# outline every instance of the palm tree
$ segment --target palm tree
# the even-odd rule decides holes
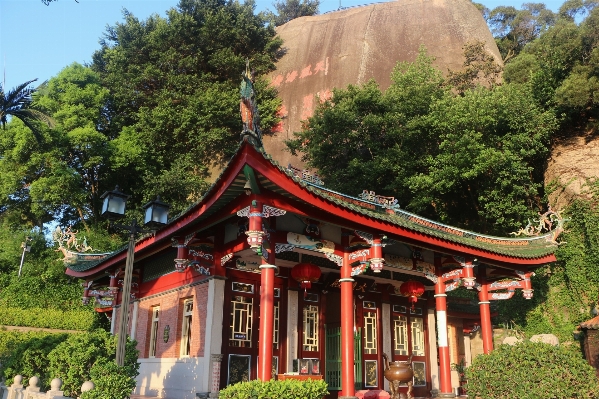
[[[41,141],[41,136],[37,126],[33,122],[40,121],[44,122],[52,127],[53,123],[52,118],[43,112],[33,107],[33,100],[32,95],[37,89],[28,86],[38,79],[33,79],[22,84],[11,90],[6,94],[2,85],[0,83],[0,123],[4,129],[8,121],[9,116],[15,117],[21,120],[34,134],[37,140]]]

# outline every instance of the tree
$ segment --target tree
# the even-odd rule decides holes
[[[542,3],[524,3],[522,9],[518,10],[511,6],[500,6],[493,9],[489,14],[487,21],[496,40],[497,45],[505,62],[521,52],[526,45],[539,37],[539,35],[555,23],[557,16]]]
[[[311,167],[318,169],[320,175],[330,188],[350,194],[357,194],[363,189],[373,190],[382,195],[395,196],[403,206],[412,198],[406,180],[421,167],[424,156],[434,150],[431,139],[422,125],[422,118],[429,112],[432,103],[442,97],[447,90],[441,73],[432,66],[432,60],[422,49],[415,63],[399,63],[392,74],[393,84],[384,94],[373,80],[361,87],[351,85],[346,89],[335,89],[331,99],[320,104],[302,131],[295,134],[293,139],[286,143],[293,154],[301,153],[302,159]]]
[[[275,1],[273,4],[277,13],[267,12],[268,19],[276,26],[282,25],[294,19],[304,16],[311,16],[317,14],[320,3],[320,0],[283,0],[279,1]]]
[[[457,92],[461,93],[475,88],[481,84],[488,87],[492,87],[500,83],[502,68],[497,62],[494,57],[485,50],[485,43],[481,41],[473,41],[465,44],[463,48],[465,59],[462,70],[448,72],[448,83],[453,86]]]
[[[109,122],[105,112],[109,91],[102,87],[99,76],[90,69],[77,64],[72,64],[39,88],[35,95],[36,103],[52,115],[55,124],[52,129],[43,130],[45,142],[34,146],[27,131],[17,124],[9,126],[10,135],[0,144],[2,158],[0,162],[0,191],[3,195],[0,203],[12,212],[17,211],[33,225],[39,226],[51,220],[56,220],[64,226],[85,220],[97,214],[95,207],[101,194],[100,181],[108,175],[111,150],[109,139],[105,133]]]
[[[372,190],[382,195],[395,196],[404,208],[434,219],[480,232],[504,234],[515,230],[541,207],[543,165],[548,153],[549,138],[558,126],[554,114],[539,107],[528,87],[521,85],[506,85],[465,91],[462,95],[456,95],[425,53],[421,52],[415,63],[400,63],[393,73],[391,86],[383,94],[373,81],[361,87],[350,86],[344,90],[336,90],[330,100],[320,104],[303,129],[287,144],[292,153],[300,153],[309,166],[317,169],[329,188],[351,194],[364,189]]]
[[[124,21],[108,28],[100,50],[94,54],[92,68],[100,74],[104,86],[110,90],[111,96],[107,106],[110,122],[108,132],[114,152],[111,158],[111,168],[117,178],[113,181],[138,197],[131,202],[138,203],[155,198],[157,193],[173,206],[172,212],[179,212],[198,199],[208,186],[206,180],[211,168],[221,166],[234,152],[238,144],[241,125],[239,114],[239,82],[247,59],[258,77],[274,69],[274,63],[279,55],[280,42],[272,26],[266,26],[263,17],[254,13],[254,4],[220,0],[182,0],[177,7],[168,11],[166,19],[153,15],[143,22],[125,11]],[[276,112],[280,103],[274,90],[267,88],[266,80],[257,78],[256,84],[262,127],[266,134],[277,121]]]
[[[529,82],[537,101],[545,108],[555,108],[556,112],[565,116],[563,120],[564,126],[576,127],[592,124],[599,113],[599,104],[596,93],[599,89],[599,51],[597,47],[599,43],[599,8],[593,7],[593,3],[577,3],[573,1],[565,3],[561,11],[576,8],[576,4],[590,11],[578,25],[569,17],[563,17],[537,39],[530,43],[521,54],[506,65],[504,77],[507,82]],[[572,16],[577,12],[572,11]]]
[[[491,232],[505,235],[523,225],[526,219],[542,208],[543,164],[549,152],[549,139],[559,126],[554,114],[537,106],[529,88],[521,85],[502,85],[489,90],[482,87],[465,92],[463,96],[447,96],[437,102],[428,117],[432,137],[438,137],[438,154],[426,158],[426,170],[411,177],[409,183],[413,196],[410,207],[418,212],[432,206],[438,219],[451,224],[456,224],[476,231]]]
[[[37,121],[42,121],[52,126],[52,119],[42,111],[38,109],[34,106],[32,96],[37,89],[31,88],[30,85],[38,79],[34,79],[21,84],[7,93],[5,93],[4,89],[0,83],[0,122],[4,129],[8,122],[8,118],[12,116],[22,121],[34,134],[37,140],[41,142],[39,127],[34,123]]]

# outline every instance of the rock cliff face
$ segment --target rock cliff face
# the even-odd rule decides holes
[[[463,46],[468,42],[476,40],[485,42],[487,51],[501,63],[501,58],[492,36],[480,13],[469,0],[400,0],[343,10],[316,16],[298,18],[278,28],[277,32],[283,40],[286,53],[278,63],[276,71],[270,75],[271,84],[278,89],[283,105],[281,112],[284,119],[274,134],[263,138],[266,151],[284,166],[290,163],[300,167],[300,162],[285,151],[284,141],[292,137],[293,133],[300,130],[302,121],[312,115],[317,101],[330,97],[332,88],[343,88],[350,84],[362,84],[374,78],[383,90],[389,86],[392,69],[398,61],[414,61],[421,45],[425,46],[429,55],[436,57],[436,64],[444,73],[449,69],[461,69],[463,61]]]
[[[589,198],[589,189],[586,183],[588,178],[595,179],[599,178],[599,134],[595,131],[580,132],[576,135],[566,139],[558,140],[554,143],[545,174],[545,185],[557,183],[557,190],[549,196],[550,203],[557,209],[562,209],[578,196]]]

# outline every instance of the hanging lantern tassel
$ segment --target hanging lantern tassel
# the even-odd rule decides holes
[[[301,288],[304,288],[304,298],[308,297],[307,296],[307,289],[310,289],[313,282],[317,282],[321,276],[321,272],[318,266],[308,263],[299,263],[294,266],[291,271],[291,277],[299,283]]]
[[[304,288],[304,298],[308,297],[307,296],[307,289],[310,289],[311,287],[311,282],[309,281],[303,281],[300,283],[300,287]]]
[[[403,283],[400,287],[400,292],[403,296],[408,297],[408,301],[409,301],[411,305],[411,309],[414,310],[414,307],[418,300],[418,298],[424,294],[425,288],[422,283],[417,281],[410,280]]]

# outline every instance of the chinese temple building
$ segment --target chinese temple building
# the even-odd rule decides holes
[[[468,358],[471,348],[465,345],[471,331],[479,329],[484,354],[493,349],[490,303],[520,295],[531,299],[533,292],[530,278],[536,268],[554,261],[555,239],[562,225],[544,235],[505,238],[483,235],[438,223],[400,209],[395,200],[366,191],[354,197],[329,190],[315,174],[276,164],[263,149],[251,102],[241,105],[245,132],[238,150],[220,176],[201,200],[158,230],[137,240],[135,246],[128,332],[137,342],[141,367],[135,394],[169,398],[193,398],[202,393],[217,398],[219,389],[236,382],[256,379],[287,378],[308,375],[325,380],[333,397],[355,397],[357,391],[390,388],[383,376],[383,352],[393,361],[410,361],[414,372],[412,395],[429,398],[434,390],[441,397],[453,397],[456,384],[451,375],[451,364]],[[118,314],[122,311],[120,294],[127,253],[126,249],[89,261],[70,261],[66,274],[86,280],[84,300],[95,300],[99,310],[111,316],[113,332],[118,330]],[[476,313],[454,310],[448,304],[447,292],[460,288],[477,291]],[[558,220],[555,211],[541,216],[549,223]]]

